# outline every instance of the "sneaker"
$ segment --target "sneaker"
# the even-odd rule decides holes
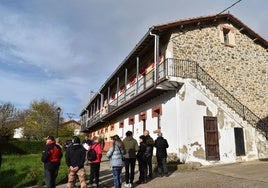
[[[131,188],[132,186],[132,184],[130,183],[126,184],[125,183],[125,187],[130,187]]]
[[[129,187],[129,184],[125,183],[124,186],[125,187]]]

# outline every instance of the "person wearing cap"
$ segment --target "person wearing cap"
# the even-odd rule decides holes
[[[114,185],[115,188],[121,188],[122,184],[121,179],[122,181],[121,173],[122,175],[122,169],[124,165],[124,159],[123,155],[126,153],[125,150],[124,145],[122,141],[118,135],[113,135],[115,136],[110,137],[112,141],[112,145],[107,152],[106,156],[110,161],[110,165],[112,168],[113,175]]]
[[[166,176],[168,176],[167,159],[167,149],[169,146],[169,145],[166,139],[164,139],[162,134],[161,132],[156,136],[158,136],[156,140],[155,141],[154,147],[156,147],[156,154],[158,169],[157,167],[158,172],[158,176],[163,176],[163,173]]]
[[[75,175],[77,175],[79,179],[81,188],[86,188],[86,186],[85,175],[86,175],[84,166],[86,154],[86,149],[81,145],[80,138],[76,136],[74,136],[72,140],[72,144],[71,146],[67,148],[65,158],[66,163],[69,168],[68,171],[68,179],[67,188],[71,188],[75,182]]]
[[[90,187],[93,187],[93,180],[95,179],[96,188],[97,187],[99,187],[99,181],[100,169],[100,165],[102,157],[102,147],[100,143],[99,144],[100,138],[97,136],[95,136],[94,135],[92,144],[89,146],[88,150],[93,149],[95,150],[96,155],[96,159],[92,161],[88,161],[90,165],[90,170],[89,179]]]
[[[137,153],[137,157],[139,170],[139,180],[135,183],[139,184],[143,184],[147,182],[147,164],[148,160],[146,156],[147,154],[147,150],[146,137],[143,135],[142,134],[139,138],[139,149]]]
[[[134,179],[135,171],[136,157],[136,153],[139,149],[138,143],[136,139],[133,138],[133,134],[132,131],[128,131],[126,132],[126,136],[123,140],[126,152],[125,159],[125,178],[126,184],[125,182],[125,187],[132,187],[132,186]]]
[[[45,182],[47,187],[50,188],[55,188],[56,186],[56,177],[57,177],[61,159],[62,157],[62,150],[60,146],[56,144],[55,140],[53,136],[48,136],[46,139],[46,145],[44,149],[43,150],[41,160],[44,164],[44,168]]]

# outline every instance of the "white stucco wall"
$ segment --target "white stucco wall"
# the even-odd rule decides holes
[[[216,97],[200,83],[194,80],[189,79],[185,79],[182,88],[178,91],[170,91],[126,113],[118,117],[118,122],[124,119],[124,127],[117,130],[118,135],[124,138],[125,134],[128,130],[132,131],[132,125],[128,125],[130,115],[134,115],[134,138],[139,140],[139,136],[143,134],[143,122],[139,120],[139,113],[145,111],[147,112],[146,129],[150,131],[150,134],[155,140],[157,136],[154,132],[157,128],[157,118],[152,118],[152,107],[160,104],[162,105],[161,128],[163,135],[168,141],[169,144],[168,153],[177,155],[177,156],[181,162],[199,162],[204,165],[207,165],[213,163],[228,163],[235,162],[239,160],[243,160],[258,159],[258,151],[255,138],[256,132],[254,128],[246,123],[245,121],[229,108],[220,100]],[[217,117],[219,144],[220,161],[206,161],[204,130],[203,116],[208,116]],[[237,157],[236,154],[234,130],[235,127],[243,127],[246,156]],[[115,125],[119,127],[119,122]]]

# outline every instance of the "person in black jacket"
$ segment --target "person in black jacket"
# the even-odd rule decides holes
[[[68,171],[68,179],[67,188],[71,188],[73,185],[75,179],[75,175],[77,175],[79,179],[81,188],[86,188],[86,184],[85,177],[86,175],[84,167],[85,160],[86,154],[86,149],[80,144],[80,140],[79,137],[75,136],[74,136],[72,140],[72,145],[67,148],[66,153],[66,163],[69,168]]]
[[[150,179],[153,178],[153,174],[152,161],[153,154],[154,142],[153,138],[150,135],[150,134],[148,130],[145,130],[143,135],[145,136],[145,141],[147,145],[147,160],[146,173]]]
[[[47,187],[50,188],[55,188],[56,186],[56,177],[57,177],[61,159],[62,157],[62,150],[60,146],[56,144],[55,140],[53,136],[48,136],[46,139],[46,145],[42,153],[42,157],[41,160],[44,164],[45,182]]]
[[[158,176],[163,176],[163,172],[165,176],[168,176],[167,159],[167,149],[169,146],[169,145],[166,139],[163,138],[162,133],[158,133],[158,137],[155,141],[154,145],[156,148],[156,153],[158,168]]]
[[[146,155],[147,155],[147,148],[146,139],[144,135],[141,135],[139,138],[139,143],[140,141],[139,148],[139,149],[137,153],[137,157],[139,170],[139,181],[138,179],[137,184],[142,184],[147,182],[147,165],[148,159]]]

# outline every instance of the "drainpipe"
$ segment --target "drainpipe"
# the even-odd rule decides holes
[[[139,57],[137,57],[136,60],[136,95],[138,93],[138,89],[139,85],[138,86],[139,82],[139,78],[138,80],[139,76]]]
[[[158,62],[159,50],[159,36],[150,32],[150,35],[155,37],[154,48],[154,68],[155,66],[154,73],[154,83],[157,83],[157,66]]]

